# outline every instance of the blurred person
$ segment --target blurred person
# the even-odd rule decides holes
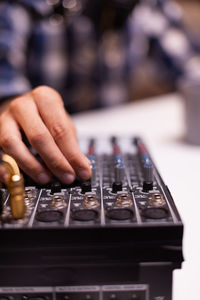
[[[172,84],[178,76],[183,75],[185,62],[193,58],[197,50],[197,45],[189,40],[183,31],[181,25],[181,13],[178,7],[171,1],[157,0],[142,1],[134,11],[132,11],[138,1],[130,0],[93,1],[87,0],[14,0],[0,2],[0,111],[0,145],[5,152],[14,157],[21,169],[39,183],[44,184],[50,181],[52,173],[66,184],[72,183],[76,176],[84,180],[89,179],[91,174],[88,160],[81,152],[78,146],[75,128],[69,114],[86,109],[103,107],[121,103],[128,99],[128,83],[136,67],[151,51],[156,62],[159,73],[162,66],[167,72],[161,72],[160,76],[171,78]],[[22,131],[32,146],[44,161],[45,165],[41,164],[28,149],[22,138]],[[0,174],[7,176],[0,169]]]

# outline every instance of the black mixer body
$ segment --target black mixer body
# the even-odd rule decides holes
[[[53,299],[66,300],[107,300],[111,299],[122,300],[172,300],[172,273],[174,269],[180,268],[183,260],[182,248],[183,225],[168,188],[164,183],[143,141],[139,138],[121,139],[115,137],[104,141],[91,139],[83,139],[83,150],[87,155],[91,163],[92,179],[85,182],[76,181],[72,186],[66,186],[56,180],[45,186],[37,186],[29,177],[25,178],[26,185],[25,192],[26,213],[23,219],[14,220],[10,214],[9,197],[6,189],[2,189],[2,199],[4,206],[0,226],[0,300],[49,300]]]

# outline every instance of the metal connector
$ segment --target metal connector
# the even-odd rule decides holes
[[[24,217],[26,211],[25,200],[25,193],[23,176],[21,174],[18,166],[15,160],[10,156],[6,154],[2,153],[1,156],[1,165],[6,169],[8,173],[8,177],[5,183],[7,187],[10,197],[9,199],[10,203],[12,217],[15,219],[19,219]]]

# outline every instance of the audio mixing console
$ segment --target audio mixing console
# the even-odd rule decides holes
[[[12,216],[7,189],[2,188],[1,195],[3,206],[0,224],[0,300],[54,300],[107,300],[111,299],[122,300],[170,300],[172,289],[172,273],[175,268],[180,268],[182,260],[182,242],[183,226],[171,195],[167,187],[161,178],[143,141],[139,138],[113,138],[104,140],[86,139],[80,140],[80,146],[87,155],[91,163],[92,176],[90,180],[83,182],[77,180],[73,185],[65,186],[55,179],[49,184],[45,186],[38,186],[25,175],[25,205],[26,209],[23,217],[17,218]]]

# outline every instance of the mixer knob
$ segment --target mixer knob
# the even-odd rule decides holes
[[[53,195],[55,193],[60,193],[61,191],[61,186],[60,182],[56,181],[54,182],[52,182],[51,187],[51,194]]]
[[[153,189],[154,174],[153,173],[154,169],[152,164],[150,160],[146,160],[146,161],[143,167],[144,180],[143,183],[143,190],[144,192],[148,192],[148,191]]]
[[[122,182],[113,182],[112,188],[112,192],[115,193],[120,192],[118,191],[122,191]]]
[[[92,191],[91,182],[90,180],[86,180],[88,181],[84,181],[82,184],[81,189],[81,193],[84,194],[88,192],[91,192]]]
[[[122,182],[124,181],[125,173],[124,165],[121,163],[116,165],[114,170],[115,174],[115,182]]]

